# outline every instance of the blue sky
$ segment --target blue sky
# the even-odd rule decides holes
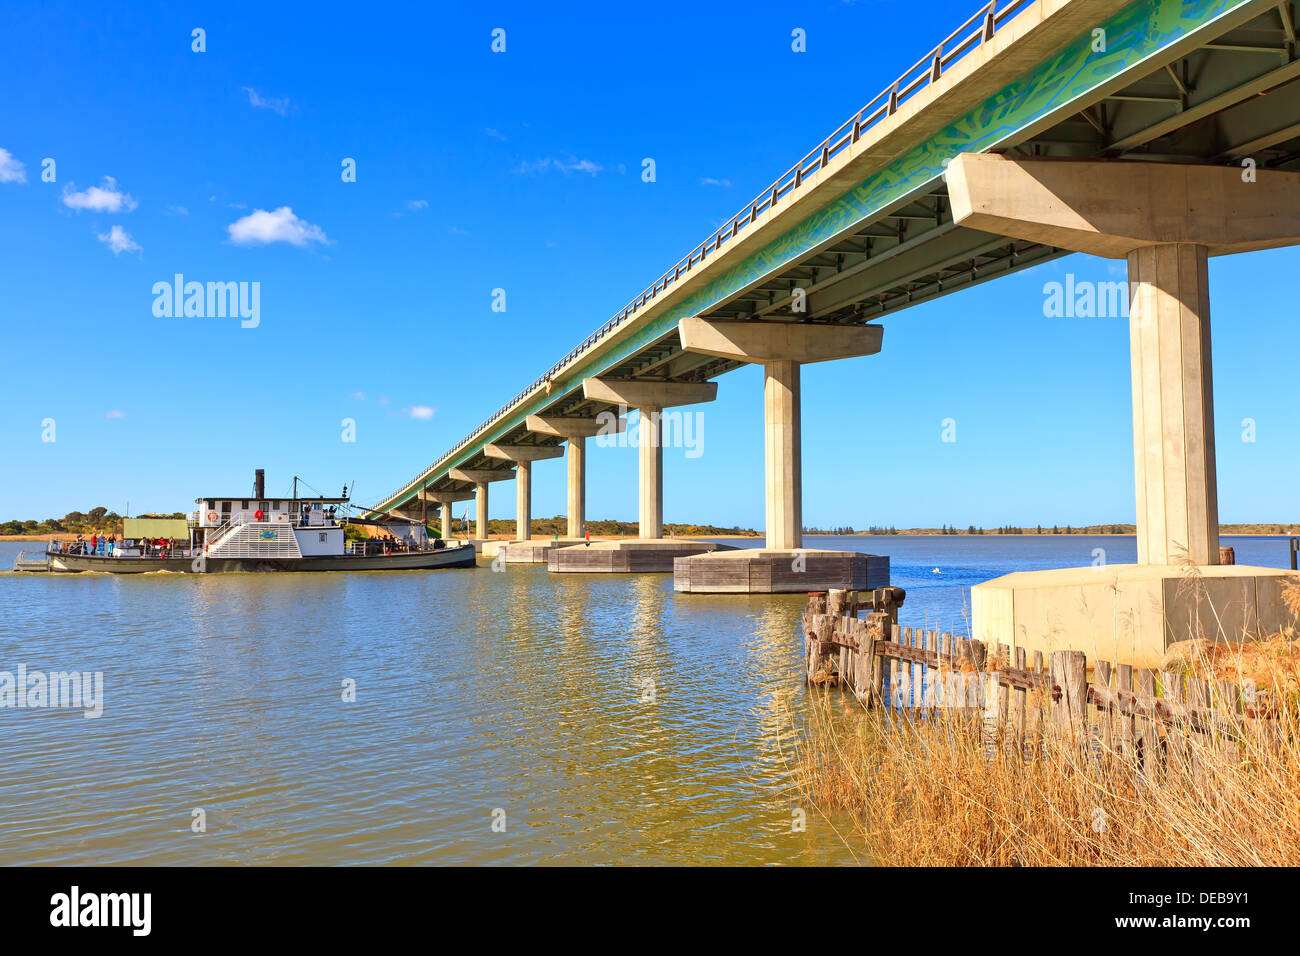
[[[361,501],[378,499],[443,452],[597,326],[972,12],[973,2],[930,4],[920,30],[913,4],[856,2],[605,5],[400,5],[134,4],[127,10],[55,2],[0,14],[0,262],[6,388],[0,418],[0,519],[42,517],[103,505],[117,511],[188,509],[196,495],[241,493],[261,466],[276,494],[298,473],[324,492],[355,481]],[[804,368],[804,517],[807,524],[1081,524],[1134,519],[1127,327],[1123,319],[1044,319],[1043,283],[1064,278],[1114,280],[1116,263],[1078,255],[889,317],[881,355]],[[1300,432],[1292,358],[1300,341],[1292,290],[1300,252],[1283,250],[1211,260],[1213,337],[1221,519],[1294,521],[1294,451]],[[762,526],[762,373],[750,367],[724,376],[704,419],[704,455],[666,450],[666,520]],[[260,283],[260,325],[244,330],[236,318],[157,318],[152,287],[179,272],[189,280]],[[589,464],[588,517],[635,519],[635,449],[593,448]],[[564,510],[564,466],[558,461],[535,466],[534,515]],[[493,486],[493,517],[513,517],[513,485]],[[807,30],[807,53],[790,51],[793,28]],[[491,53],[491,30],[506,29],[506,53]],[[641,182],[642,158],[656,159],[657,182]],[[507,312],[491,311],[492,289],[507,289]],[[943,419],[956,421],[957,442],[940,441]],[[356,420],[356,442],[341,441],[343,418]],[[342,182],[343,159],[356,160],[356,182]],[[192,29],[205,30],[206,52],[192,52]],[[41,181],[44,158],[55,159],[56,182]],[[1256,421],[1256,441],[1241,441],[1244,418]]]

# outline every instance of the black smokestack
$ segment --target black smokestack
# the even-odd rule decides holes
[[[265,474],[264,469],[255,469],[254,498],[261,500],[265,497]]]

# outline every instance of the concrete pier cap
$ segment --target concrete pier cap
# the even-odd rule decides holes
[[[627,424],[626,417],[619,417],[612,422],[609,415],[601,416],[557,416],[527,415],[525,425],[529,432],[570,439],[594,437],[603,431],[607,433],[612,430],[621,432],[626,430]]]
[[[961,226],[1109,258],[1125,258],[1142,245],[1199,244],[1212,256],[1285,246],[1300,243],[1300,172],[1256,169],[1253,182],[1243,181],[1241,167],[1126,161],[1021,160],[993,154],[962,153],[948,164],[946,176],[954,221]]]
[[[802,548],[801,365],[879,353],[884,329],[877,325],[851,325],[781,320],[713,320],[689,316],[678,322],[679,339],[685,351],[764,365],[765,476],[766,548],[678,558],[674,564],[674,590],[691,593],[773,593],[888,586],[889,580],[888,557],[860,553]]]
[[[990,154],[962,154],[948,165],[946,176],[954,221],[961,226],[1109,258],[1127,258],[1131,296],[1129,308],[1138,564],[1014,573],[976,586],[971,594],[975,638],[1037,650],[1073,649],[1118,663],[1157,667],[1169,643],[1194,638],[1237,640],[1276,632],[1288,623],[1279,603],[1282,569],[1219,565],[1219,532],[1209,322],[1208,257],[1300,243],[1300,173],[1259,169],[1248,179],[1239,167],[1104,160],[1016,159]]]

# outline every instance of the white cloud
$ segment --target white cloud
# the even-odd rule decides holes
[[[138,203],[132,196],[119,190],[116,181],[113,177],[106,176],[99,187],[93,186],[82,192],[75,191],[75,183],[70,183],[65,187],[62,199],[63,204],[71,209],[110,213],[127,212],[137,209]]]
[[[427,420],[432,418],[436,411],[433,407],[422,405],[416,405],[401,409],[402,413],[413,419],[422,420]]]
[[[243,91],[247,93],[250,105],[256,108],[270,109],[282,116],[286,115],[292,104],[288,98],[264,97],[255,89],[243,86]]]
[[[552,157],[545,157],[532,162],[527,161],[521,162],[514,172],[518,174],[529,174],[547,171],[553,169],[566,174],[576,172],[585,173],[594,176],[605,168],[599,164],[589,160],[571,157],[567,160],[559,159]]]
[[[98,240],[108,246],[115,256],[123,252],[142,252],[141,248],[120,225],[113,225],[108,233],[97,233]]]
[[[449,227],[449,233],[453,235],[464,236],[468,236],[472,234],[469,231],[454,225]]]
[[[413,211],[418,211],[428,208],[429,204],[427,200],[421,199],[417,199],[413,200],[406,200],[404,204],[407,209]]]
[[[732,184],[729,179],[719,179],[711,177],[706,177],[701,180],[701,185],[712,186],[716,186],[724,188],[730,188]]]
[[[120,419],[124,418],[124,413],[118,409],[113,409],[105,412],[105,418],[110,419]]]
[[[172,215],[184,216],[189,215],[189,211],[187,207],[180,205],[169,205],[167,208],[167,212]]]
[[[366,396],[365,392],[359,390],[351,393],[350,398],[357,400],[365,400]]]
[[[26,174],[24,164],[3,148],[0,148],[0,183],[8,183],[12,182],[21,183],[26,182]]]
[[[329,240],[320,227],[309,223],[295,215],[290,207],[284,206],[270,212],[260,209],[256,209],[228,226],[231,242],[242,245],[254,245],[284,242],[301,247],[313,242],[328,244]]]
[[[486,128],[484,132],[488,136],[492,138],[503,142],[507,141],[507,137],[496,129],[492,128]]]

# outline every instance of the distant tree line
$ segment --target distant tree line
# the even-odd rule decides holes
[[[680,523],[665,523],[664,528],[665,535],[678,536],[709,536],[732,535],[755,537],[762,536],[757,531],[737,526],[726,527]],[[639,533],[639,523],[608,519],[586,521],[586,529],[593,537],[604,536],[615,536],[636,537]],[[531,521],[531,534],[537,536],[552,537],[566,537],[568,533],[567,517],[562,515],[551,518],[535,519]],[[488,523],[488,534],[515,534],[516,523],[515,519],[490,519]],[[477,526],[475,521],[471,518],[468,531],[460,519],[453,519],[452,528],[453,533],[473,533]],[[440,521],[434,525],[435,529],[441,529]]]
[[[122,516],[103,507],[94,507],[87,512],[73,511],[61,518],[49,518],[42,520],[11,520],[0,524],[0,535],[84,534],[107,533],[120,533],[122,529]],[[184,513],[150,514],[141,517],[185,518]]]

